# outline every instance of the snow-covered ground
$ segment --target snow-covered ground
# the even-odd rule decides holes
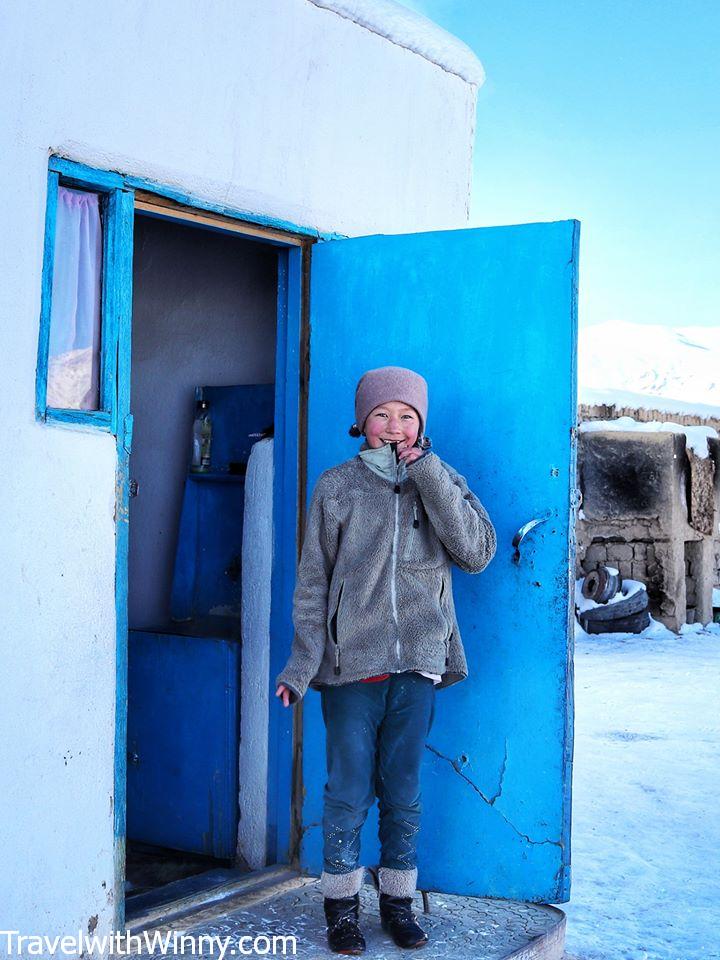
[[[720,410],[720,327],[685,326],[679,327],[612,321],[579,329],[578,383],[579,401],[587,403],[615,403],[623,405],[719,417]]]
[[[703,960],[720,958],[720,820],[717,797],[720,790],[720,624],[686,626],[678,637],[654,621],[642,635],[588,636],[578,626],[575,661],[575,691],[576,709],[572,843],[572,900],[562,908],[568,913],[567,956],[576,960]]]

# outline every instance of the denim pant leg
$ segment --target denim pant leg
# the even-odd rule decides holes
[[[326,729],[327,780],[324,791],[323,824],[323,867],[325,872],[337,874],[346,873],[359,868],[360,832],[375,798],[375,764],[378,729],[383,716],[388,680],[370,683],[355,682],[338,686],[326,686],[321,689],[321,706]]]
[[[417,673],[405,672],[391,676],[384,718],[380,727],[376,771],[376,791],[379,803],[379,835],[381,846],[380,866],[397,870],[413,870],[417,865],[416,847],[421,815],[420,769],[424,753],[426,737],[432,727],[435,711],[435,685],[432,680]]]

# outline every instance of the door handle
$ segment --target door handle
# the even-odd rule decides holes
[[[520,546],[522,542],[529,533],[538,526],[548,520],[554,514],[549,510],[544,514],[527,522],[520,527],[513,538],[512,544],[515,548],[515,552],[513,556],[513,561],[519,564],[520,556]]]

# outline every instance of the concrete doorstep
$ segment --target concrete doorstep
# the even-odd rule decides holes
[[[139,917],[129,927],[134,932],[143,931],[150,939],[155,933],[166,935],[174,931],[195,937],[228,939],[227,957],[244,955],[239,948],[239,937],[295,936],[296,953],[289,942],[284,953],[280,944],[276,955],[295,956],[308,960],[333,956],[327,945],[322,895],[317,878],[298,875],[289,877],[286,869],[274,879],[270,872],[265,873],[266,881],[260,883],[249,881],[241,891],[236,884],[228,884],[227,897],[220,888],[213,889],[211,901],[188,912],[187,905],[174,917],[172,904],[165,907],[165,922],[146,923]],[[420,949],[423,958],[472,958],[476,960],[563,960],[566,918],[562,911],[552,906],[520,902],[441,894],[429,892],[427,896],[429,913],[423,912],[423,896],[418,891],[412,907],[430,941]],[[398,948],[380,926],[377,891],[371,883],[365,883],[360,892],[360,926],[367,943],[366,957],[377,960],[407,956],[408,951]],[[217,945],[211,949],[209,940],[202,940],[202,952],[193,955],[211,958],[219,956]],[[245,955],[273,954],[267,943],[254,954],[251,941],[245,940]],[[176,955],[193,956],[190,944]],[[136,957],[150,955],[144,948]]]

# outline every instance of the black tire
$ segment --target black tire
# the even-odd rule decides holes
[[[648,608],[648,595],[644,586],[624,599],[587,610],[581,613],[581,620],[607,621],[621,619],[643,611]]]
[[[601,621],[595,620],[587,621],[583,626],[587,634],[620,633],[640,633],[649,625],[650,621],[649,611],[644,610],[627,617]]]
[[[583,579],[582,592],[585,597],[593,600],[597,603],[605,603],[621,589],[622,581],[619,574],[613,573],[606,567],[602,565],[592,571]]]

